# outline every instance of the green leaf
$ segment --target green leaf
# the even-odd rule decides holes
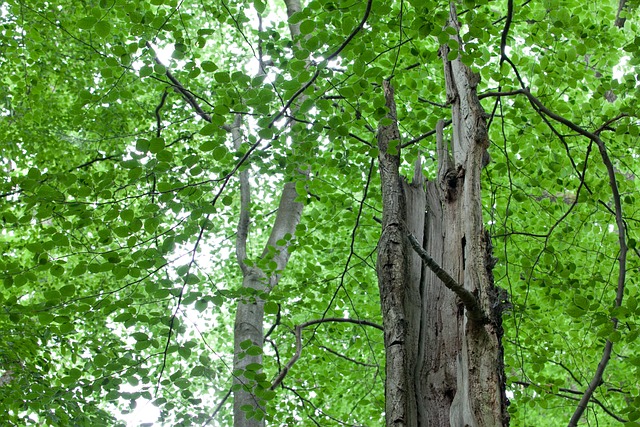
[[[198,132],[202,135],[207,136],[212,135],[218,131],[218,126],[210,123],[206,125]],[[210,150],[206,150],[204,151],[208,151]],[[207,140],[205,143],[208,142]]]
[[[50,324],[53,320],[55,316],[48,312],[42,312],[38,314],[38,318],[41,324],[46,325]]]
[[[50,269],[50,273],[55,277],[60,277],[64,275],[65,271],[64,267],[63,266],[59,264],[54,264]]]
[[[104,354],[100,353],[101,354],[98,354],[94,357],[93,362],[97,367],[105,367],[110,361],[110,359],[106,356]]]
[[[93,17],[86,17],[79,19],[76,23],[77,27],[81,29],[87,30],[93,28],[97,21],[97,19]]]
[[[249,363],[246,367],[245,369],[248,371],[254,371],[254,372],[262,369],[262,365],[258,363]]]
[[[68,334],[74,331],[74,325],[70,323],[64,323],[60,325],[59,325],[58,329],[61,335],[62,334]]]
[[[229,83],[231,80],[229,73],[223,72],[218,72],[214,74],[214,76],[215,80],[219,83]]]
[[[147,334],[140,332],[133,332],[131,336],[137,341],[148,341],[149,338]]]
[[[178,350],[179,355],[183,358],[188,360],[191,355],[191,350],[188,348],[184,347],[180,347]]]
[[[215,72],[218,68],[215,63],[214,63],[211,61],[203,61],[201,64],[202,69],[206,72]]]
[[[76,289],[74,285],[68,285],[61,287],[59,291],[61,295],[61,296],[68,297],[73,296],[75,293]]]
[[[574,302],[576,306],[584,310],[588,310],[589,306],[589,304],[588,300],[584,296],[580,294],[576,294],[574,297]]]
[[[277,314],[279,310],[278,304],[276,302],[272,301],[267,301],[265,304],[264,308],[265,314]]]
[[[306,15],[302,12],[295,12],[289,17],[288,22],[290,24],[296,24],[302,21],[302,19],[304,19]]]
[[[253,0],[254,7],[257,13],[259,14],[263,14],[266,8],[266,7],[265,3],[261,0]]]
[[[100,21],[95,24],[93,28],[96,34],[101,37],[106,37],[110,34],[111,30],[111,26],[108,22],[102,21]]]
[[[251,356],[257,356],[263,353],[262,348],[258,346],[250,346],[246,351],[247,354]]]
[[[165,143],[164,138],[158,137],[154,138],[152,138],[149,142],[148,150],[152,153],[158,153],[164,149],[165,145]],[[147,151],[145,150],[138,150],[141,151]]]
[[[212,155],[213,159],[219,161],[223,160],[227,153],[227,151],[226,147],[222,146],[218,146],[213,150]]]
[[[316,25],[314,21],[312,20],[304,20],[300,25],[300,31],[303,35],[310,34],[314,30]]]
[[[208,301],[203,299],[199,299],[201,300],[196,301],[194,306],[197,311],[202,312],[206,310],[208,306]]]

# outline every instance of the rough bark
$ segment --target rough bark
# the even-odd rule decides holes
[[[408,312],[411,297],[420,298],[415,288],[406,288],[410,274],[415,280],[416,272],[410,273],[414,268],[421,269],[419,262],[412,262],[410,249],[406,244],[407,203],[404,189],[406,185],[399,175],[400,153],[400,136],[397,124],[396,108],[391,84],[384,80],[383,87],[386,105],[389,111],[386,118],[391,122],[387,125],[381,125],[378,131],[379,165],[382,188],[383,208],[382,232],[378,247],[377,270],[384,327],[384,337],[386,357],[386,376],[385,389],[387,426],[414,425],[416,409],[412,378],[412,367],[407,363],[416,359],[408,357],[408,353],[416,351],[416,323],[407,323],[414,318]]]
[[[448,61],[446,45],[441,52],[444,63],[447,96],[452,112],[452,139],[449,146],[443,139],[443,122],[439,122],[437,132],[438,177],[424,186],[418,173],[410,186],[399,175],[399,135],[392,89],[387,82],[383,85],[391,124],[379,128],[378,144],[383,203],[383,222],[378,251],[378,276],[385,333],[385,346],[387,359],[385,388],[387,426],[467,426],[476,427],[509,425],[503,368],[501,310],[504,297],[494,285],[492,271],[491,241],[483,226],[480,184],[480,176],[488,144],[485,116],[476,93],[478,78],[458,59]],[[409,235],[413,235],[429,256],[433,270],[427,269],[409,243]],[[458,30],[455,8],[451,6],[449,25]],[[444,277],[441,270],[448,273],[448,289],[439,277]]]

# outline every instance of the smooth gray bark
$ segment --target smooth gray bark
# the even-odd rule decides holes
[[[279,282],[280,274],[276,273],[269,276],[258,267],[248,267],[245,263],[247,256],[246,249],[250,216],[250,189],[247,169],[239,173],[241,193],[241,207],[236,246],[237,259],[243,275],[242,288],[250,294],[238,302],[234,326],[234,363],[233,367],[234,401],[234,427],[264,427],[265,401],[261,399],[261,393],[270,389],[271,384],[262,377],[261,371],[250,371],[245,368],[251,364],[262,365],[262,354],[252,356],[247,354],[241,345],[248,342],[263,349],[264,341],[264,301],[261,297],[270,292]],[[301,217],[303,205],[295,201],[298,195],[295,186],[295,182],[287,182],[283,186],[277,213],[269,238],[261,255],[262,259],[269,257],[277,264],[276,271],[280,272],[285,269],[290,255],[287,243],[283,246],[276,243],[284,239],[286,235],[293,236]],[[289,17],[301,8],[300,0],[284,0]],[[240,135],[239,130],[240,123],[237,119],[232,128],[232,134],[236,147],[239,148]],[[290,31],[292,39],[300,36],[299,25],[290,25]],[[260,72],[265,72],[262,63]],[[309,171],[304,171],[301,175],[306,175]]]
[[[250,364],[255,363],[262,365],[262,355],[248,356],[241,346],[243,342],[250,341],[252,345],[263,347],[264,341],[263,323],[264,319],[264,301],[260,295],[270,292],[277,284],[280,277],[277,273],[268,277],[260,268],[243,266],[243,272],[244,276],[242,285],[245,290],[255,290],[254,294],[246,297],[238,303],[235,320],[234,333],[234,386],[238,389],[234,389],[234,427],[259,427],[264,426],[264,419],[259,417],[264,414],[264,402],[260,397],[260,392],[269,389],[271,383],[255,380],[255,374],[261,372],[247,371],[246,367]],[[267,244],[262,254],[262,258],[272,256],[277,265],[277,271],[282,271],[286,266],[290,255],[287,246],[281,246],[276,243],[288,234],[293,235],[301,216],[303,204],[295,202],[297,195],[294,183],[290,182],[285,184],[282,192],[277,215]]]

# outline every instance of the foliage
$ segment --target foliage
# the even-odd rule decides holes
[[[435,143],[431,135],[437,121],[448,117],[438,45],[446,43],[482,76],[478,91],[490,116],[491,158],[483,180],[486,220],[493,237],[497,284],[508,290],[513,308],[505,314],[505,353],[513,425],[557,425],[567,422],[599,363],[607,339],[614,343],[614,354],[584,417],[607,426],[640,419],[638,269],[638,68],[638,19],[628,14],[624,28],[615,27],[617,3],[564,0],[515,3],[510,19],[507,2],[465,1],[458,11],[465,31],[463,52],[443,29],[448,11],[445,1],[372,2],[341,1],[313,0],[287,22],[300,24],[300,48],[293,54],[281,2],[164,0],[8,1],[0,8],[1,82],[0,150],[3,173],[0,183],[1,252],[0,374],[3,380],[0,407],[8,425],[118,425],[113,408],[126,412],[147,398],[160,408],[164,425],[232,424],[227,393],[231,385],[232,322],[241,276],[233,255],[239,203],[237,170],[250,170],[253,193],[249,258],[258,262],[283,182],[294,181],[306,209],[291,244],[294,252],[279,286],[267,298],[267,329],[276,324],[265,348],[265,381],[271,381],[295,352],[293,327],[313,319],[336,317],[381,321],[373,260],[379,233],[380,187],[375,171],[375,129],[386,112],[380,83],[394,76],[407,177],[416,157],[425,157],[424,174],[434,178]],[[270,398],[267,414],[273,425],[382,425],[384,356],[381,331],[361,325],[325,323],[304,330],[302,356]],[[620,250],[613,197],[605,165],[594,143],[544,114],[521,93],[521,80],[545,107],[591,132],[599,131],[615,167],[629,247],[623,305],[614,307]],[[238,113],[243,119],[243,145],[235,151],[228,128]],[[306,98],[294,113],[283,107],[300,98],[302,87]],[[310,167],[310,180],[300,181],[298,170]],[[348,41],[335,60],[323,61]],[[260,58],[267,67],[266,76],[257,72]],[[512,65],[501,56],[503,43]]]

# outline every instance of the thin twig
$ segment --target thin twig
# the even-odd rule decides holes
[[[626,272],[626,260],[628,248],[626,242],[626,227],[623,216],[621,199],[615,175],[615,169],[608,154],[606,146],[598,133],[590,132],[569,120],[553,112],[544,105],[539,99],[532,95],[522,79],[515,64],[505,55],[504,60],[511,66],[521,86],[522,93],[526,95],[532,106],[547,116],[592,141],[598,148],[609,177],[609,185],[611,189],[614,205],[620,252],[618,258],[618,279],[616,295],[614,303],[614,308],[621,307],[624,295]],[[602,382],[603,375],[611,357],[613,349],[613,344],[612,340],[607,340],[599,363],[593,377],[578,404],[569,422],[567,427],[576,427],[594,393]],[[618,324],[618,318],[612,317],[613,330],[617,330]]]
[[[271,385],[270,390],[273,390],[280,385],[290,370],[300,357],[302,350],[302,330],[307,327],[318,324],[334,322],[335,323],[349,323],[353,324],[373,327],[381,331],[384,331],[383,326],[373,322],[363,320],[344,318],[325,318],[323,319],[318,319],[309,321],[301,324],[294,327],[294,333],[296,340],[296,349],[295,353],[276,378]]]

